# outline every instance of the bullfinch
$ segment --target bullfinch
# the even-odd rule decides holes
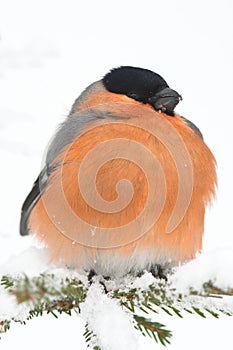
[[[194,258],[202,248],[205,209],[215,195],[216,181],[216,161],[203,139],[201,132],[193,123],[176,113],[174,109],[181,99],[181,95],[171,88],[161,76],[149,70],[128,66],[121,66],[110,71],[100,80],[90,85],[75,101],[68,116],[58,129],[49,145],[43,167],[22,207],[20,227],[20,235],[35,234],[46,246],[52,259],[72,268],[114,278],[128,274],[139,274],[146,270],[155,273],[168,266],[174,266]]]

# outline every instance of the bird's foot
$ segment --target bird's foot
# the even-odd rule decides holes
[[[99,276],[100,277],[98,281],[101,286],[102,286],[106,295],[108,292],[105,282],[106,281],[107,281],[111,278],[109,277],[103,276]],[[94,280],[95,279],[93,278],[98,276],[95,271],[94,270],[90,270],[88,274],[88,280],[91,286],[92,283],[93,285]]]
[[[151,272],[151,273],[155,278],[159,278],[165,280],[167,283],[167,278],[164,272],[166,270],[159,264],[155,264],[157,265],[153,265],[150,269],[149,272]]]

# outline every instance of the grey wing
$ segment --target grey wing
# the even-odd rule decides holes
[[[184,117],[181,117],[191,129],[193,129],[196,133],[197,131],[197,133],[203,140],[203,135],[198,127],[192,122]]]
[[[46,160],[46,164],[49,165],[53,162],[63,148],[67,145],[72,143],[72,142],[77,136],[79,132],[85,125],[100,119],[111,119],[115,117],[113,117],[107,113],[103,113],[99,112],[98,114],[94,111],[89,110],[87,114],[83,113],[82,115],[78,115],[74,114],[67,117],[65,121],[61,124],[56,133],[48,149]]]
[[[29,234],[28,221],[31,213],[34,207],[46,189],[47,183],[49,176],[53,171],[57,167],[53,163],[56,158],[64,147],[69,144],[77,137],[79,130],[87,124],[100,119],[109,119],[116,118],[111,116],[106,113],[98,113],[89,110],[87,114],[84,114],[77,116],[74,113],[72,116],[68,116],[64,122],[60,126],[48,148],[46,159],[46,163],[43,169],[34,183],[32,188],[30,192],[26,198],[23,204],[21,212],[20,227],[20,235],[24,236]]]

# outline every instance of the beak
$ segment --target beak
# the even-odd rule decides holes
[[[153,97],[149,98],[149,102],[156,110],[160,110],[165,113],[171,116],[175,115],[174,114],[174,109],[178,103],[182,100],[182,96],[177,93],[176,91],[169,88],[165,88],[155,95]]]

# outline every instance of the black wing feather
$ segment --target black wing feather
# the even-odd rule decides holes
[[[47,181],[46,182],[47,177],[47,173],[46,168],[44,168],[34,183],[32,189],[26,198],[24,202],[21,210],[20,229],[20,235],[24,236],[29,234],[28,222],[31,212],[35,205],[38,201],[43,193],[46,187]]]

